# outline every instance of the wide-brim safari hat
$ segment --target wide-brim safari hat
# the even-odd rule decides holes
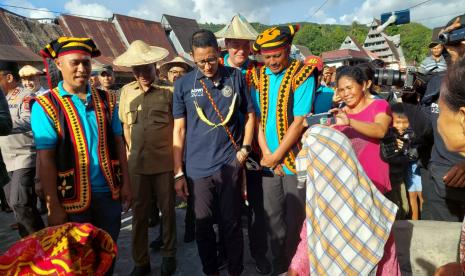
[[[238,39],[249,40],[253,41],[258,37],[258,33],[246,19],[242,15],[238,14],[232,18],[229,24],[219,31],[215,33],[216,38],[234,39]]]
[[[166,76],[170,68],[175,67],[180,67],[185,68],[186,72],[190,70],[192,67],[181,57],[178,56],[176,57],[170,61],[166,62],[161,65],[159,69],[160,71],[160,75]]]
[[[20,77],[26,77],[35,76],[39,76],[44,74],[44,72],[30,65],[25,65],[18,72]]]
[[[117,66],[130,67],[155,63],[162,60],[167,57],[169,53],[166,49],[159,47],[155,46],[151,46],[141,40],[134,40],[130,45],[128,49],[122,54],[114,59],[113,64]]]

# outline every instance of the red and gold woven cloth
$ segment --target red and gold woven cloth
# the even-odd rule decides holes
[[[0,275],[67,275],[104,275],[111,266],[114,259],[117,253],[117,246],[108,233],[90,224],[68,223],[62,225],[53,227],[49,227],[35,233],[15,243],[4,255],[0,256]]]

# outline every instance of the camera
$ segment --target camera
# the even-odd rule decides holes
[[[404,135],[400,135],[396,138],[404,142],[404,143],[403,147],[399,150],[401,151],[403,155],[407,156],[409,160],[413,161],[418,159],[419,157],[417,148],[412,146],[411,141],[413,137],[413,132],[410,130],[403,134]]]
[[[397,70],[387,69],[376,68],[374,74],[373,83],[377,85],[392,86],[402,87],[402,91],[413,91],[415,87],[415,83],[417,71],[415,67],[411,66],[407,66],[405,72]]]
[[[405,71],[403,71],[388,69],[376,68],[374,74],[372,81],[375,85],[386,86],[392,86],[401,87],[400,92],[403,96],[404,93],[417,93],[424,96],[428,82],[437,73],[433,72],[434,68],[427,72],[423,72],[419,71],[413,66],[407,66]]]
[[[440,42],[446,45],[452,45],[460,43],[460,42],[465,40],[465,27],[462,27],[462,28],[454,30],[450,32],[441,33],[438,37]]]

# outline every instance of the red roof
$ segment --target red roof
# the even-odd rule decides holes
[[[365,52],[352,50],[350,49],[345,49],[341,50],[336,50],[325,52],[322,53],[322,58],[324,62],[340,60],[355,59],[361,59],[370,60],[370,58]]]
[[[164,29],[160,22],[151,21],[133,17],[125,16],[126,15],[115,14],[114,17],[116,21],[115,24],[118,24],[122,31],[129,44],[136,40],[141,40],[152,46],[156,46],[164,48],[169,51],[169,56],[164,60],[170,60],[177,56],[176,52],[173,47],[169,41]]]
[[[111,22],[95,20],[79,17],[67,15],[64,15],[59,18],[63,31],[68,35],[79,37],[89,37],[93,39],[103,56],[114,57],[118,56],[124,52],[126,48],[115,27]]]
[[[113,59],[126,51],[126,47],[118,33],[115,27],[111,22],[95,20],[79,17],[67,15],[63,15],[59,17],[59,23],[64,33],[69,36],[80,37],[89,37],[93,39],[98,49],[101,51],[102,55],[96,58],[96,60],[103,64],[112,64]],[[115,71],[130,71],[130,69],[121,67],[114,66]]]

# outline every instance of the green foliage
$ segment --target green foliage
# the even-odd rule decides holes
[[[206,23],[205,23],[203,24],[199,24],[199,26],[201,29],[205,29],[209,30],[213,32],[216,32],[222,29],[225,25],[223,24]]]
[[[309,48],[314,55],[319,55],[323,52],[339,49],[346,36],[352,36],[359,43],[363,45],[368,31],[368,27],[355,21],[350,25],[335,25],[321,24],[302,22],[297,24],[301,25],[300,31],[296,33],[294,40],[295,44],[303,45]],[[400,34],[405,57],[407,62],[411,62],[415,61],[420,62],[428,55],[428,50],[427,46],[431,38],[431,30],[424,26],[418,23],[411,23],[405,25],[388,27],[386,31],[388,35]],[[211,30],[215,33],[226,25],[207,23],[205,24],[200,24],[200,27]],[[251,23],[254,28],[260,33],[270,26],[257,23]]]
[[[386,29],[386,33],[390,35],[401,34],[401,43],[404,54],[407,62],[411,62],[415,61],[418,63],[422,61],[429,53],[428,45],[431,39],[432,35],[432,30],[418,23],[412,23],[404,25],[396,26],[391,26]]]

